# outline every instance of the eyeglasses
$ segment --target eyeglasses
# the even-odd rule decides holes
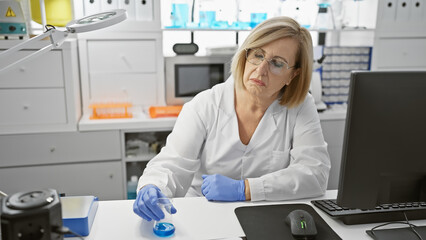
[[[290,69],[296,67],[296,65],[291,67],[289,67],[288,63],[284,61],[280,58],[279,57],[275,57],[270,59],[265,58],[265,54],[263,50],[259,48],[256,48],[252,49],[245,49],[246,53],[246,58],[248,62],[255,65],[259,65],[265,60],[267,61],[269,66],[269,70],[274,74],[278,75],[282,74],[285,70]]]

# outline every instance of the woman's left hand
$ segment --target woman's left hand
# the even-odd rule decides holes
[[[213,175],[203,175],[203,182],[201,188],[203,195],[210,201],[246,201],[245,192],[245,185],[244,180],[235,180],[219,174]]]

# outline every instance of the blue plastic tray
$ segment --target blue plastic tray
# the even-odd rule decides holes
[[[63,225],[68,228],[73,232],[79,235],[84,236],[89,235],[90,231],[92,225],[97,211],[98,205],[98,198],[93,196],[72,196],[68,197],[61,197],[62,213]],[[66,234],[65,237],[75,237],[75,235],[70,234]]]

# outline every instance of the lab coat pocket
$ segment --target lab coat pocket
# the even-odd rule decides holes
[[[290,158],[290,149],[286,149],[288,150],[280,151],[272,151],[272,157],[270,163],[270,167],[272,171],[276,171],[288,167]]]

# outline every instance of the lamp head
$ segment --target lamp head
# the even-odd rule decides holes
[[[127,17],[126,10],[122,9],[118,9],[105,12],[95,14],[71,21],[66,25],[66,29],[71,33],[78,33],[91,31],[100,29],[111,26],[120,22],[124,21]]]

